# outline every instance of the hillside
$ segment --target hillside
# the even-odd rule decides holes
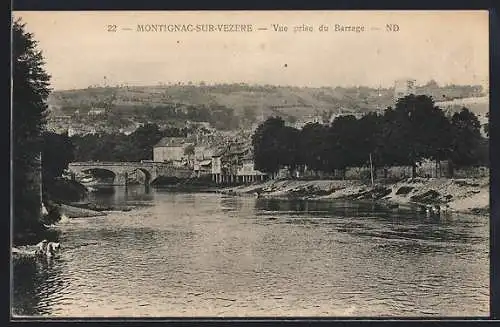
[[[233,109],[235,116],[252,118],[259,117],[264,118],[271,115],[279,115],[301,119],[307,116],[321,114],[325,115],[339,110],[357,112],[365,112],[384,108],[393,104],[394,88],[378,89],[365,87],[337,88],[328,87],[316,88],[276,86],[253,86],[245,84],[222,84],[218,85],[175,85],[100,87],[77,90],[59,91],[53,92],[48,101],[55,114],[71,115],[77,110],[82,114],[95,107],[104,108],[131,117],[146,113],[157,107],[169,108],[174,111],[186,111],[188,107],[226,108]],[[471,97],[481,95],[481,86],[459,86],[455,85],[440,87],[431,82],[417,88],[417,93],[431,95],[438,101],[449,101],[454,99]]]

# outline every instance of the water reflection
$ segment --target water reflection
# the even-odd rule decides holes
[[[51,314],[51,307],[50,303],[53,299],[61,296],[67,282],[61,276],[62,268],[64,264],[58,257],[54,258],[45,258],[41,259],[25,258],[13,259],[13,315],[44,315]]]
[[[475,217],[455,216],[450,220],[429,219],[411,208],[390,208],[367,202],[281,200],[196,193],[177,193],[164,190],[147,190],[139,188],[116,189],[113,194],[94,194],[95,200],[121,205],[141,202],[147,205],[128,212],[114,212],[105,217],[75,219],[61,229],[61,240],[65,248],[60,259],[50,266],[38,267],[26,263],[16,266],[15,307],[19,313],[64,316],[225,316],[324,315],[331,316],[356,316],[487,315],[489,301],[488,222]]]
[[[96,203],[110,205],[130,205],[148,202],[154,199],[154,195],[150,186],[148,185],[130,185],[128,186],[109,186],[98,188],[93,192],[90,193],[88,197],[89,201]]]

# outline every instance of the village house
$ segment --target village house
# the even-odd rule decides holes
[[[309,115],[307,116],[306,116],[301,119],[294,124],[294,127],[298,129],[302,129],[305,125],[317,123],[322,124],[324,123],[323,119],[321,115]]]
[[[119,133],[129,136],[127,135],[130,135],[137,129],[135,125],[131,125],[126,127],[121,128],[117,131],[119,131]]]
[[[337,112],[333,112],[330,117],[329,120],[330,125],[336,118],[344,116],[348,116],[352,115],[353,116],[357,119],[360,119],[363,115],[363,113],[361,112],[357,112],[352,110],[346,109],[341,109],[339,108]]]
[[[197,143],[194,147],[194,159],[198,161],[206,160],[210,160],[213,156],[214,150],[210,145],[206,144],[200,144],[199,146]]]
[[[210,173],[211,162],[214,149],[207,143],[198,143],[191,137],[165,137],[156,144],[153,149],[153,161],[158,162],[170,162],[177,166],[184,166],[188,165],[198,172],[208,171]],[[188,148],[192,146],[192,150]]]
[[[267,175],[254,169],[254,163],[251,148],[248,144],[233,142],[234,143],[229,143],[217,149],[212,157],[212,164],[211,166],[213,181],[217,183],[237,184],[238,183],[249,183],[260,180],[264,180]]]
[[[186,159],[185,149],[190,145],[194,144],[189,142],[186,138],[182,137],[165,137],[156,144],[153,149],[153,162],[171,162],[177,165],[183,165],[183,163]]]
[[[212,158],[208,159],[206,159],[199,161],[195,161],[193,169],[197,177],[199,177],[209,175],[212,173]]]
[[[396,100],[400,98],[404,97],[410,94],[415,94],[416,92],[416,80],[411,78],[407,78],[403,79],[399,79],[394,82],[394,99]]]
[[[248,152],[242,159],[242,163],[240,167],[237,172],[237,181],[245,183],[258,181],[262,181],[266,178],[267,174],[261,172],[255,169],[254,157],[252,152]]]
[[[212,157],[214,153],[213,147],[209,143],[203,142],[205,143],[195,143],[194,148],[194,153],[193,158],[189,158],[193,161],[193,168],[197,176],[199,177],[203,175],[211,174],[212,164]]]
[[[104,115],[106,112],[105,108],[92,108],[92,109],[88,111],[88,116],[97,116]]]

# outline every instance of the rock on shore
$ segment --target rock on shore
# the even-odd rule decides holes
[[[91,217],[104,216],[107,214],[106,213],[98,211],[88,209],[80,208],[63,204],[58,205],[61,215],[65,215],[69,218],[76,218]]]
[[[415,202],[429,204],[447,204],[452,211],[476,213],[484,213],[489,212],[489,178],[471,179],[432,179],[415,178],[397,183],[392,187],[388,199],[395,202]]]
[[[415,203],[420,204],[435,204],[448,205],[450,210],[461,212],[484,214],[489,214],[489,178],[472,179],[418,178],[410,178],[394,183],[378,183],[373,186],[362,181],[350,180],[272,180],[261,183],[233,187],[222,189],[222,193],[235,195],[256,194],[260,197],[314,199],[354,199],[358,200],[365,199],[381,200],[401,204]]]

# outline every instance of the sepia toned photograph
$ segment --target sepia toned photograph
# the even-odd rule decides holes
[[[316,317],[412,318],[489,317],[490,306],[489,11],[14,11],[12,15],[11,236],[11,319],[45,318]]]

